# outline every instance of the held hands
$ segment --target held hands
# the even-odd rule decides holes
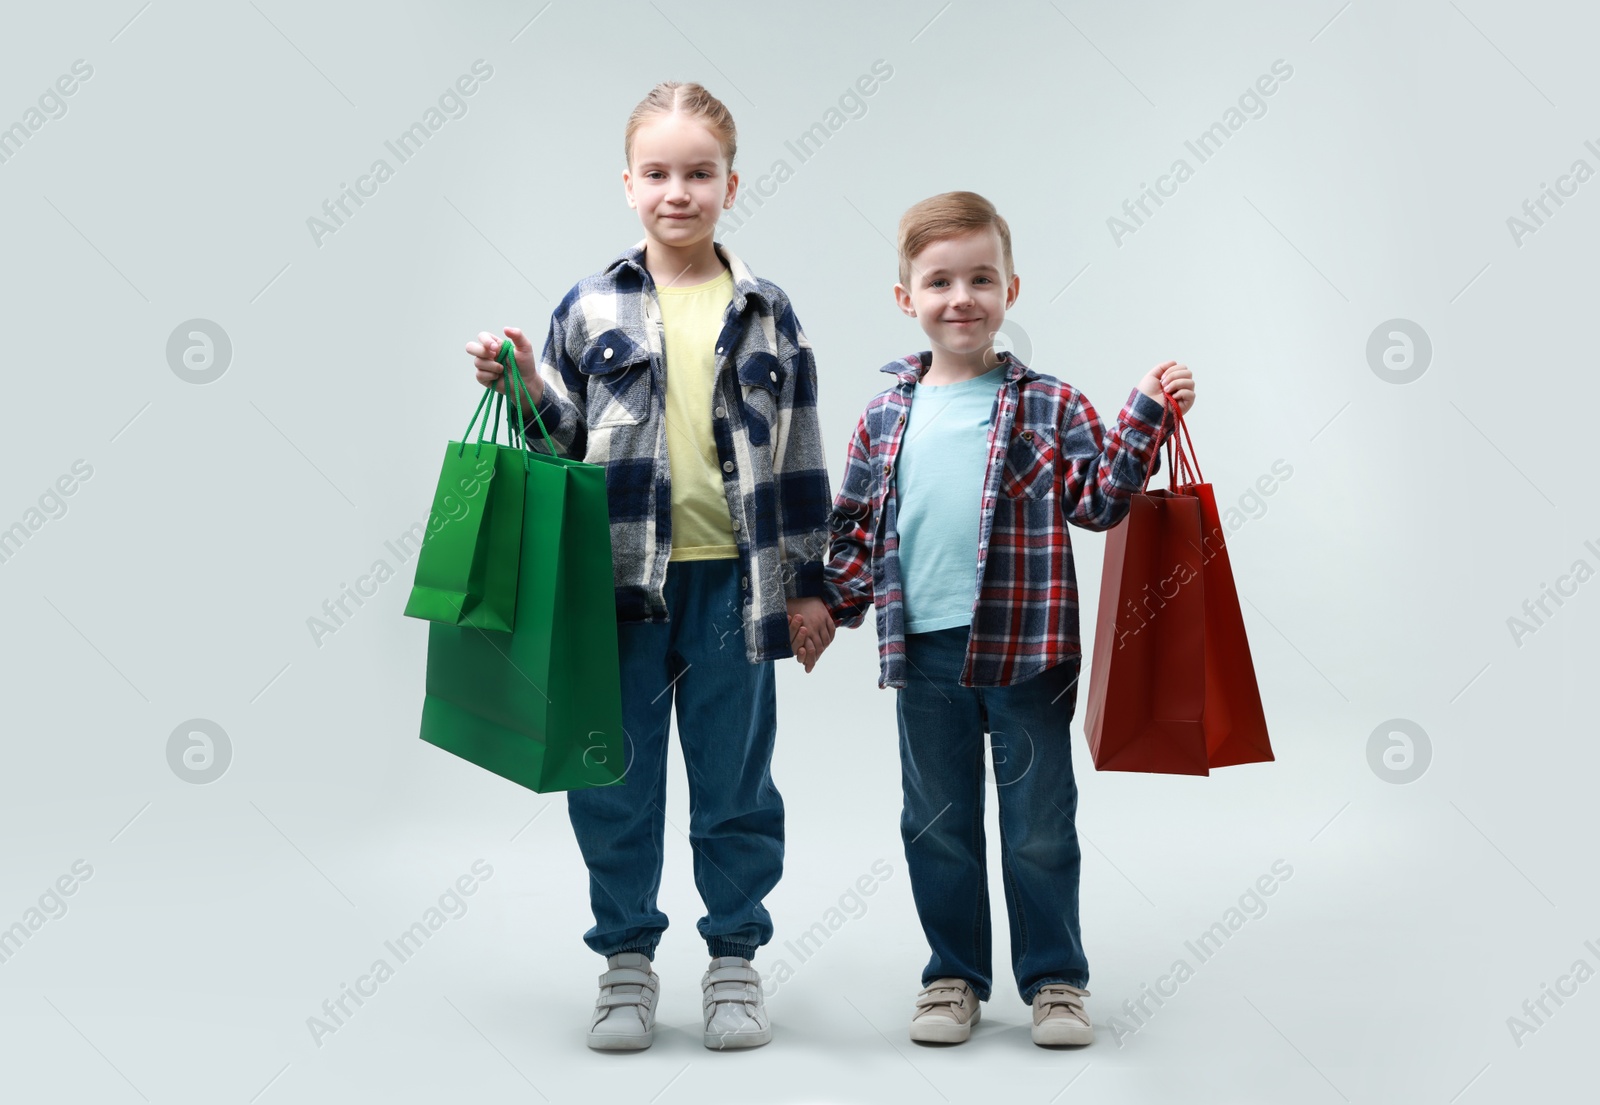
[[[1195,395],[1192,373],[1186,365],[1176,362],[1168,361],[1154,367],[1147,373],[1138,386],[1140,391],[1151,398],[1166,405],[1163,394],[1176,402],[1180,413],[1186,415],[1194,403]]]
[[[787,599],[792,648],[798,661],[804,665],[805,671],[809,674],[820,656],[833,639],[835,628],[832,618],[823,602],[815,597]]]
[[[505,368],[496,359],[502,340],[489,332],[480,332],[477,340],[466,342],[465,351],[473,357],[478,383],[504,394],[507,384],[503,378]],[[533,403],[537,405],[542,399],[543,384],[536,369],[537,359],[531,343],[523,331],[516,327],[505,327],[504,332],[513,343],[519,374]]]

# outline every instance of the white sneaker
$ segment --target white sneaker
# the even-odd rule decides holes
[[[1049,984],[1040,988],[1033,1001],[1032,1041],[1042,1046],[1085,1045],[1094,1043],[1094,1030],[1083,1000],[1091,992],[1065,984]]]
[[[761,1046],[771,1041],[771,1027],[764,1006],[760,975],[745,957],[724,956],[712,958],[702,981],[705,1047],[715,1049],[728,1049]]]
[[[652,1043],[658,988],[658,977],[651,968],[651,960],[642,953],[628,952],[610,956],[607,960],[608,970],[599,976],[600,987],[587,1039],[588,1047],[599,1050],[635,1050],[649,1047]]]
[[[964,1042],[970,1037],[971,1029],[981,1018],[981,1003],[967,980],[951,977],[934,980],[919,993],[910,1027],[910,1039],[917,1042],[955,1044]]]

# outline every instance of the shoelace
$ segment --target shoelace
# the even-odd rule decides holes
[[[1053,1007],[1065,1007],[1069,1014],[1085,1023],[1090,1023],[1082,998],[1086,996],[1090,996],[1090,992],[1062,985],[1046,985],[1039,990],[1034,1001],[1044,1009],[1044,1017],[1049,1018]]]

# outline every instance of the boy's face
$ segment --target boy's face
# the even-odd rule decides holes
[[[687,116],[676,113],[657,116],[640,126],[634,135],[631,167],[622,174],[629,205],[637,209],[648,239],[677,249],[692,246],[712,236],[721,210],[732,207],[739,176],[729,173],[719,141],[705,125]]]
[[[998,231],[991,226],[957,237],[933,241],[911,260],[911,287],[896,283],[894,293],[902,312],[916,319],[936,350],[942,350],[965,363],[993,365],[992,346],[1008,309],[1014,304],[1021,285],[1018,276],[1005,274],[1003,252]]]

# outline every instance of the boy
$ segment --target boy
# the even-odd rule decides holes
[[[1077,389],[994,351],[993,339],[1018,294],[1008,226],[986,199],[971,192],[950,192],[917,203],[900,220],[897,304],[920,324],[933,350],[889,363],[897,382],[869,403],[849,444],[846,476],[832,508],[826,603],[835,623],[855,628],[875,606],[881,665],[879,685],[896,687],[904,805],[900,825],[917,912],[931,948],[909,1033],[915,1042],[965,1042],[990,991],[990,928],[985,865],[983,733],[989,731],[995,754],[1004,876],[1016,984],[1033,1009],[1032,1039],[1039,1045],[1091,1044],[1094,1033],[1083,1000],[1089,975],[1077,917],[1080,855],[1074,824],[1076,797],[1069,738],[1081,661],[1075,576],[1067,523],[1102,531],[1121,522],[1174,424],[1162,400],[1163,390],[1186,412],[1194,397],[1188,368],[1170,361],[1147,373],[1105,436],[1093,407]],[[828,641],[797,626],[802,661],[809,667]]]

